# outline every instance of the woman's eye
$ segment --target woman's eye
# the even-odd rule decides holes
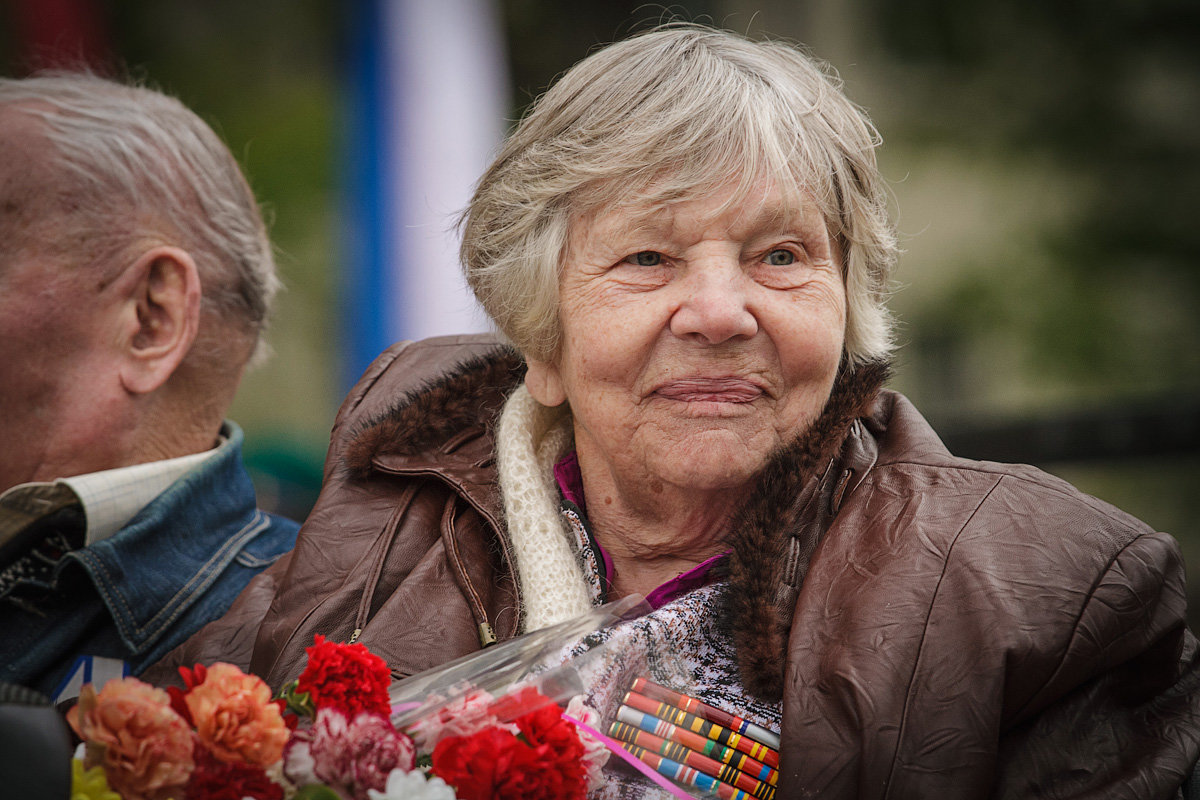
[[[662,261],[662,257],[661,253],[654,251],[640,251],[625,258],[625,262],[648,267],[660,265]]]
[[[796,260],[795,254],[789,250],[783,249],[776,249],[769,252],[764,259],[769,265],[778,266],[784,266],[793,264]]]

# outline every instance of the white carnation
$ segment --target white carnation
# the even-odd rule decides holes
[[[384,793],[373,789],[368,790],[370,800],[457,800],[454,790],[438,777],[427,778],[420,770],[406,772],[400,769],[394,769],[389,774]]]

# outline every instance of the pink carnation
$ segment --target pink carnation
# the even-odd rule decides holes
[[[610,754],[608,747],[601,741],[585,731],[578,729],[576,731],[585,750],[581,760],[585,770],[585,777],[589,792],[599,788],[605,783],[603,768],[607,762]],[[576,695],[569,702],[564,716],[582,723],[594,729],[598,729],[602,723],[598,712],[585,704],[582,696]]]
[[[474,689],[451,701],[433,713],[408,726],[408,732],[422,752],[432,752],[440,740],[450,737],[467,737],[485,729],[495,727],[515,734],[519,732],[515,725],[502,725],[492,709],[494,697],[486,691]]]
[[[68,712],[68,721],[86,745],[85,768],[102,765],[111,788],[127,800],[158,800],[179,793],[193,771],[193,736],[186,722],[171,708],[168,694],[132,677],[108,682],[98,694],[90,684],[83,687],[78,704]]]
[[[415,763],[415,750],[411,739],[396,730],[386,718],[372,713],[360,713],[350,722],[340,710],[324,707],[318,711],[315,723],[310,730],[296,732],[285,754],[285,769],[289,778],[300,785],[317,781],[324,782],[340,794],[360,800],[367,800],[369,790],[384,790],[390,772],[394,769],[411,770]]]

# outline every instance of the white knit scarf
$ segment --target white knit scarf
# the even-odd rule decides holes
[[[570,533],[560,513],[559,493],[552,468],[572,447],[571,417],[565,406],[551,408],[539,404],[521,384],[507,400],[500,417],[496,437],[497,466],[509,537],[513,546],[520,591],[524,604],[523,632],[533,631],[580,615],[591,607],[589,590],[578,565]]]

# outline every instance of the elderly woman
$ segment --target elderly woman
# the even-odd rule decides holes
[[[334,428],[323,493],[289,560],[250,586],[229,617],[194,641],[182,659],[234,657],[278,685],[297,674],[314,633],[365,642],[404,676],[625,595],[645,595],[667,627],[679,619],[695,626],[692,643],[729,678],[710,698],[782,732],[779,797],[1171,797],[1186,778],[1200,751],[1195,641],[1186,630],[1179,548],[1169,537],[1035,469],[955,459],[905,398],[882,389],[891,342],[885,291],[897,249],[874,156],[876,132],[820,65],[792,47],[685,25],[660,29],[600,50],[568,72],[522,121],[482,180],[465,217],[463,259],[469,283],[513,348],[488,337],[458,337],[394,345],[374,364],[344,404]]]

